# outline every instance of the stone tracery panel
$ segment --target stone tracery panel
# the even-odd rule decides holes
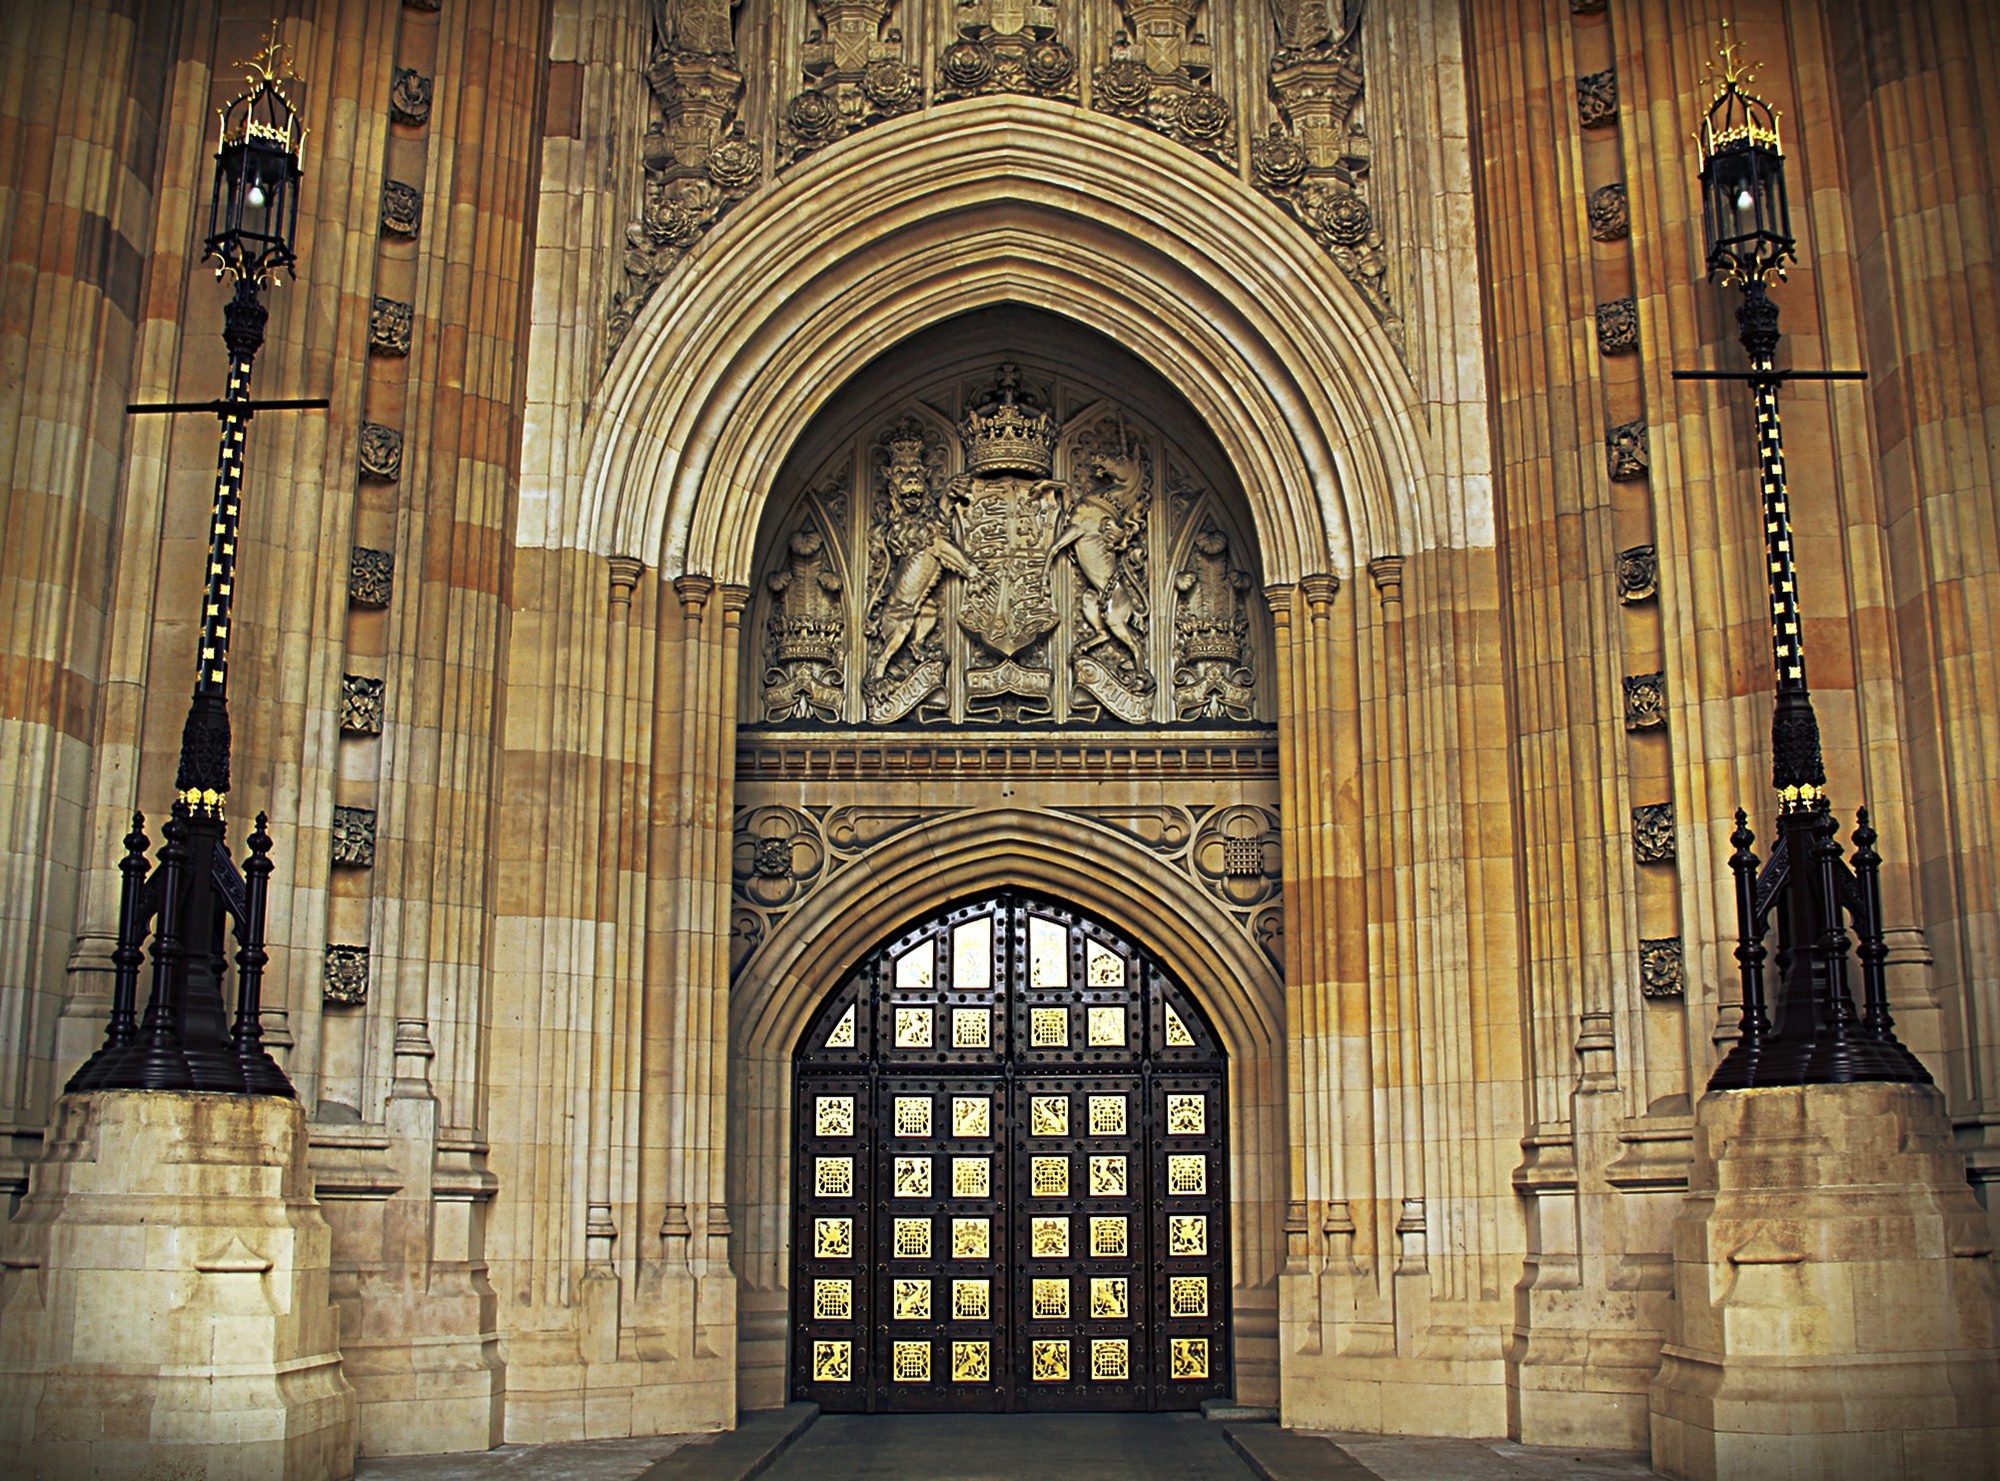
[[[1269,620],[1253,569],[1254,551],[1233,501],[1217,497],[1184,447],[1132,410],[1064,377],[1000,362],[984,373],[925,388],[837,448],[796,488],[773,498],[746,636],[745,726],[1153,725],[1259,723],[1271,719]]]

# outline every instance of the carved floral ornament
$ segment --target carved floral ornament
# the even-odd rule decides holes
[[[1208,491],[1179,447],[1120,407],[1006,364],[970,384],[941,388],[849,442],[776,516],[767,536],[746,631],[748,670],[761,678],[741,719],[768,725],[1096,724],[1243,723],[1267,720],[1268,621],[1235,516]]]
[[[1399,344],[1403,327],[1393,301],[1388,251],[1372,206],[1361,36],[1365,0],[1242,0],[1097,0],[1086,25],[1084,0],[953,0],[935,53],[920,54],[915,0],[804,0],[806,27],[762,57],[741,0],[649,0],[645,73],[651,108],[636,150],[641,170],[628,197],[622,268],[608,316],[608,352],[614,354],[650,296],[692,246],[758,185],[850,134],[928,106],[974,96],[1020,94],[1087,106],[1159,133],[1232,174],[1245,172],[1308,229]],[[1269,57],[1261,75],[1228,77],[1218,63],[1233,51]],[[746,110],[746,65],[775,67],[761,102]]]
[[[765,805],[740,809],[735,816],[732,861],[731,971],[739,974],[779,924],[828,881],[913,828],[948,821],[961,809],[877,806],[800,807]],[[1271,808],[1252,806],[1164,806],[1063,808],[1063,817],[1138,845],[1219,904],[1239,931],[1281,968],[1283,963],[1282,867],[1278,814]]]

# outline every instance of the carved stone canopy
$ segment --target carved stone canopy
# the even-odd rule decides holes
[[[836,726],[1045,723],[1137,726],[1265,722],[1272,712],[1269,628],[1248,527],[1227,469],[1198,425],[1165,426],[1116,391],[1116,376],[1094,385],[1000,345],[982,367],[910,384],[910,395],[890,411],[859,417],[772,501],[746,623],[744,724]]]

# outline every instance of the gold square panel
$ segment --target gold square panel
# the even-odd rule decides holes
[[[1039,1319],[1067,1320],[1070,1314],[1070,1284],[1068,1278],[1039,1278],[1032,1281],[1031,1300],[1032,1317]]]
[[[849,1218],[824,1218],[815,1218],[815,1257],[823,1259],[844,1259],[853,1257],[853,1220]]]
[[[815,1164],[815,1195],[822,1198],[852,1197],[854,1193],[854,1158],[845,1156],[837,1157],[817,1157]]]
[[[1031,1218],[1031,1251],[1034,1258],[1069,1258],[1069,1221],[1067,1216],[1039,1217]]]
[[[932,1194],[931,1158],[924,1156],[899,1156],[894,1159],[893,1176],[894,1196],[900,1198],[929,1198]]]
[[[952,1345],[952,1381],[957,1382],[989,1382],[991,1378],[990,1343],[986,1341],[954,1341]]]
[[[1122,1095],[1091,1095],[1089,1099],[1090,1136],[1124,1136],[1127,1132],[1127,1116],[1126,1097]]]
[[[814,1345],[813,1366],[813,1382],[852,1382],[852,1343],[848,1341],[816,1341]]]
[[[1091,1376],[1094,1381],[1120,1382],[1129,1380],[1129,1339],[1091,1339]]]
[[[931,1221],[927,1218],[908,1218],[900,1217],[893,1220],[892,1246],[894,1257],[900,1259],[929,1259],[931,1254]]]
[[[1036,1156],[1031,1158],[1031,1196],[1038,1198],[1067,1198],[1069,1191],[1068,1167],[1070,1162],[1066,1156]]]
[[[1062,1048],[1068,1046],[1068,1011],[1063,1008],[1030,1008],[1030,1039],[1032,1048]]]
[[[1207,1161],[1205,1154],[1172,1154],[1168,1156],[1167,1193],[1171,1196],[1201,1196],[1207,1193],[1206,1167]]]
[[[1059,988],[1068,986],[1067,928],[1058,922],[1031,915],[1028,921],[1030,986],[1037,988]]]
[[[825,1137],[845,1137],[854,1135],[855,1121],[855,1102],[852,1096],[818,1096],[815,1102],[815,1129],[817,1135]]]
[[[1123,1216],[1092,1215],[1089,1220],[1091,1257],[1096,1258],[1124,1258],[1128,1253],[1127,1219]]]
[[[1178,1257],[1191,1256],[1205,1256],[1208,1252],[1206,1215],[1172,1215],[1168,1217],[1169,1255]]]
[[[962,1321],[982,1321],[990,1319],[990,1281],[984,1278],[974,1279],[953,1279],[952,1284],[952,1319]]]
[[[930,1352],[931,1344],[926,1341],[899,1341],[892,1342],[892,1377],[894,1381],[908,1383],[929,1383],[931,1370]]]
[[[928,988],[935,984],[937,941],[933,938],[924,940],[894,961],[894,983],[897,988]]]
[[[897,1096],[894,1101],[894,1130],[897,1137],[927,1137],[931,1135],[932,1118],[930,1097],[926,1096]]]
[[[1031,1097],[1030,1133],[1034,1136],[1066,1136],[1068,1132],[1068,1098],[1064,1095]]]
[[[1092,1277],[1090,1283],[1090,1314],[1093,1319],[1114,1320],[1127,1319],[1129,1315],[1129,1282],[1127,1277]]]
[[[986,1198],[991,1196],[990,1167],[989,1158],[983,1157],[955,1157],[952,1161],[952,1190],[954,1198]]]
[[[990,987],[992,979],[993,918],[988,914],[958,924],[952,931],[952,953],[953,987],[962,991],[983,990]]]
[[[1086,978],[1088,985],[1100,987],[1104,986],[1121,987],[1126,984],[1126,964],[1122,957],[1099,943],[1092,941],[1086,943]]]
[[[825,1041],[824,1047],[832,1049],[857,1047],[857,1004],[850,1003],[840,1019]]]
[[[991,1135],[991,1102],[987,1096],[954,1097],[952,1103],[952,1136],[957,1137],[985,1137]]]
[[[986,1049],[991,1047],[991,1011],[984,1008],[971,1009],[957,1008],[952,1010],[952,1043],[954,1048]]]
[[[1196,1047],[1196,1041],[1184,1022],[1172,1006],[1165,1006],[1165,1036],[1168,1047]]]
[[[853,1315],[853,1281],[845,1279],[815,1279],[814,1284],[814,1315],[816,1320],[833,1321],[851,1320]]]
[[[1172,1276],[1169,1280],[1169,1316],[1176,1317],[1208,1317],[1208,1278],[1204,1276]]]
[[[1126,1010],[1121,1005],[1107,1006],[1091,1006],[1088,1010],[1088,1044],[1094,1047],[1120,1047],[1126,1043]]]
[[[1168,1094],[1167,1099],[1167,1131],[1169,1135],[1202,1135],[1206,1133],[1204,1094]]]
[[[932,1048],[934,1011],[927,1007],[897,1007],[895,1012],[894,1045],[899,1048]]]
[[[932,1312],[931,1280],[920,1279],[897,1279],[893,1282],[892,1299],[892,1315],[894,1320],[930,1320]]]
[[[1172,1338],[1170,1353],[1170,1371],[1174,1380],[1200,1380],[1209,1378],[1209,1342],[1207,1338]]]
[[[1122,1155],[1092,1155],[1089,1160],[1089,1192],[1092,1197],[1124,1197],[1128,1194],[1127,1159]]]
[[[1062,1339],[1035,1339],[1031,1347],[1031,1373],[1033,1382],[1067,1382],[1070,1376],[1069,1341]]]
[[[990,1257],[990,1219],[959,1217],[952,1220],[953,1239],[952,1259],[985,1259]]]

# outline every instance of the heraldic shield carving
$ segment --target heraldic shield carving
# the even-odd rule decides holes
[[[1239,503],[1214,491],[1231,480],[1213,445],[1187,450],[1202,434],[1176,436],[1091,388],[1004,362],[983,375],[930,388],[843,442],[793,494],[780,489],[764,540],[757,587],[761,619],[745,625],[761,683],[746,697],[745,724],[779,726],[1257,723],[1267,720],[1268,625]]]

